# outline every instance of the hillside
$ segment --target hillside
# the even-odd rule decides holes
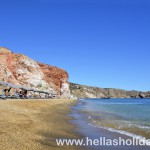
[[[46,91],[50,93],[56,94],[61,98],[66,98],[70,96],[70,93],[68,79],[68,73],[62,69],[41,63],[37,62],[26,56],[22,54],[16,54],[12,52],[8,49],[3,47],[0,47],[0,81],[8,82],[17,85],[21,85],[39,90]]]
[[[49,93],[58,95],[58,98],[68,98],[72,97],[83,98],[149,98],[150,96],[150,92],[131,91],[121,90],[123,89],[107,88],[92,87],[90,86],[82,85],[68,82],[68,73],[62,69],[35,61],[28,57],[22,54],[16,54],[12,52],[8,49],[3,47],[0,47],[0,81],[11,83],[15,85],[21,85],[28,88],[32,88],[36,90],[44,91]],[[0,91],[2,91],[3,87],[0,87]]]
[[[72,83],[70,83],[70,90],[71,94],[79,98],[149,98],[150,96],[150,92],[131,91],[121,90],[123,89],[108,88],[104,88],[94,87],[83,85]]]

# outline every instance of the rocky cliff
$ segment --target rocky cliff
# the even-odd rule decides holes
[[[3,81],[12,83],[18,85],[23,85],[27,87],[31,87],[37,89],[37,90],[41,90],[49,92],[53,94],[58,94],[61,98],[65,98],[70,96],[70,93],[68,79],[68,73],[65,71],[56,67],[51,66],[47,65],[37,62],[22,54],[16,54],[12,52],[8,49],[3,47],[0,47],[0,80]]]
[[[114,98],[139,98],[150,97],[150,92],[130,91],[120,90],[122,89],[104,88],[93,87],[71,83],[69,87],[68,78],[68,73],[65,71],[56,67],[37,62],[22,54],[16,54],[12,52],[8,49],[3,47],[0,47],[0,81],[2,81],[12,83],[16,85],[22,85],[26,87],[30,87],[35,89],[38,90],[45,91],[53,94],[57,94],[59,98],[66,98],[70,97],[70,91],[72,96],[72,97],[93,98],[109,98],[107,97]]]
[[[119,89],[109,88],[101,88],[88,86],[76,84],[74,83],[70,83],[70,88],[71,94],[78,98],[150,98],[150,92],[131,91],[128,91]]]

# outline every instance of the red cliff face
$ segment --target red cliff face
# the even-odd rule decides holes
[[[0,79],[1,81],[10,82],[14,84],[22,85],[40,90],[47,91],[51,93],[57,94],[64,98],[68,97],[70,94],[69,86],[68,81],[68,73],[65,71],[56,67],[51,66],[40,63],[37,62],[31,59],[24,55],[20,54],[15,54],[6,48],[0,47]]]
[[[70,90],[68,90],[69,88],[68,77],[68,73],[65,71],[56,67],[47,65],[40,63],[37,64],[39,65],[41,69],[44,74],[44,80],[48,83],[53,83],[55,87],[61,96],[66,97],[65,95],[70,95]]]

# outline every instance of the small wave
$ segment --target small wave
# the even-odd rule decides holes
[[[83,101],[81,100],[86,100],[82,98],[77,99]]]
[[[117,133],[128,136],[134,138],[138,139],[139,140],[144,138],[146,138],[140,135],[137,135],[126,131],[113,129],[113,128],[104,127],[93,125],[90,123],[87,124],[93,127],[104,129],[109,131]]]
[[[141,125],[133,124],[135,123],[132,124],[128,123],[128,126],[132,127],[136,127],[142,129],[148,129],[149,131],[150,127],[150,126]]]
[[[137,126],[138,128],[145,129],[150,129],[150,127],[146,126]]]

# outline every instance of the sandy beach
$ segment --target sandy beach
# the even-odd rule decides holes
[[[77,148],[75,147],[58,147],[56,144],[56,138],[78,138],[78,134],[77,136],[74,131],[75,125],[67,123],[72,118],[66,115],[70,113],[70,106],[75,104],[77,100],[1,100],[0,103],[0,144],[0,150],[7,150],[5,149],[14,150],[27,150],[25,149],[40,150],[66,149],[73,150]]]

